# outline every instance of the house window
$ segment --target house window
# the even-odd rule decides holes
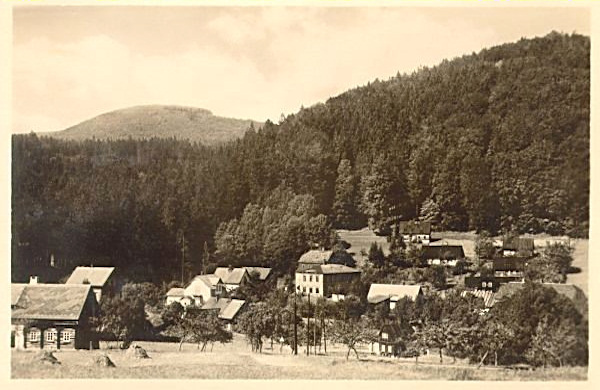
[[[309,281],[312,282],[312,275],[309,276]]]
[[[306,282],[306,275],[303,275],[303,281]]]
[[[319,277],[317,274],[315,277],[315,281],[318,282],[319,282]]]
[[[303,294],[304,293],[306,293],[306,287],[302,287]]]
[[[381,334],[382,339],[387,340],[388,338],[388,334],[384,332]]]
[[[70,343],[75,337],[75,333],[74,329],[65,329],[61,331],[61,343]]]
[[[482,282],[481,284],[483,289],[484,288],[486,287],[486,282]]]
[[[492,282],[488,282],[487,285],[488,288],[492,288]]]
[[[313,294],[311,293],[313,293],[313,288],[309,288],[309,293]]]
[[[57,334],[56,330],[46,330],[45,333],[46,336],[45,339],[46,342],[52,342],[56,341],[56,334]]]
[[[316,295],[317,294],[319,294],[319,288],[315,288]]]
[[[33,329],[29,331],[28,337],[29,341],[34,342],[38,342],[40,338],[40,331],[36,329]]]

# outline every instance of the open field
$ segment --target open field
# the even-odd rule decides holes
[[[588,264],[588,239],[570,239],[564,236],[550,236],[546,234],[541,234],[533,235],[527,234],[522,236],[532,238],[538,251],[549,243],[558,242],[570,242],[574,247],[573,260],[573,267],[579,268],[581,272],[569,274],[567,282],[577,285],[588,295],[588,279],[589,275]],[[361,255],[361,251],[368,253],[372,241],[382,246],[385,254],[389,254],[389,244],[384,237],[377,236],[369,228],[365,228],[358,230],[338,230],[338,235],[352,246],[348,250],[353,256],[360,267],[366,260],[366,256]],[[432,232],[432,245],[462,245],[466,256],[473,259],[475,255],[475,242],[477,235],[473,232]],[[494,237],[495,240],[500,240],[502,237]]]
[[[152,358],[139,360],[126,356],[125,352],[117,350],[75,351],[59,351],[54,353],[61,365],[49,365],[33,361],[36,352],[12,352],[11,378],[170,378],[227,379],[371,379],[402,380],[406,379],[443,380],[586,380],[588,368],[578,367],[540,369],[529,371],[518,371],[501,368],[483,367],[479,369],[463,362],[451,363],[451,358],[445,359],[445,364],[440,365],[436,355],[421,357],[417,366],[414,359],[381,358],[367,355],[364,350],[359,361],[353,354],[347,362],[343,345],[328,346],[328,355],[306,356],[299,350],[299,356],[291,356],[289,347],[284,347],[280,354],[278,344],[271,350],[266,342],[262,354],[251,352],[242,335],[236,334],[233,343],[225,345],[215,345],[213,352],[199,352],[195,345],[185,344],[182,352],[177,352],[177,343],[162,343],[140,342]],[[105,352],[115,364],[115,368],[98,367],[93,362],[94,358]]]

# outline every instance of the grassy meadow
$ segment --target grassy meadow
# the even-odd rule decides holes
[[[182,351],[178,351],[178,343],[139,342],[147,351],[150,359],[136,359],[127,355],[124,350],[104,349],[93,351],[58,351],[54,353],[61,364],[53,365],[36,361],[34,351],[12,352],[11,375],[12,379],[29,378],[154,378],[177,379],[319,379],[410,380],[490,380],[494,381],[517,380],[586,380],[588,368],[576,367],[541,369],[526,371],[488,367],[478,368],[461,361],[453,363],[451,358],[444,358],[444,364],[440,364],[437,354],[421,357],[417,366],[414,359],[385,358],[367,355],[365,347],[360,352],[360,360],[353,354],[346,360],[344,347],[340,345],[328,345],[328,354],[306,356],[300,348],[298,357],[291,355],[289,347],[283,347],[281,351],[277,343],[272,350],[267,342],[261,354],[251,352],[242,335],[235,334],[232,344],[215,345],[213,351],[200,352],[195,345],[185,343]],[[111,368],[99,367],[94,362],[95,358],[106,353],[117,367]]]

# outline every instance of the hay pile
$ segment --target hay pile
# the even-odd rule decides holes
[[[54,355],[52,351],[41,351],[35,355],[34,360],[35,361],[47,364],[55,365],[57,364],[61,364],[58,360]]]
[[[128,349],[126,353],[128,357],[132,358],[141,359],[145,359],[150,358],[145,349],[140,346],[136,344],[132,344]]]
[[[115,367],[115,365],[109,357],[105,354],[96,357],[94,361],[95,364],[102,367]]]

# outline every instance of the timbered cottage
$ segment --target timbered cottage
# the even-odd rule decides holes
[[[98,311],[96,299],[91,285],[41,284],[11,284],[11,339],[13,347],[19,349],[69,349],[98,348],[98,342],[91,328],[90,320]]]

